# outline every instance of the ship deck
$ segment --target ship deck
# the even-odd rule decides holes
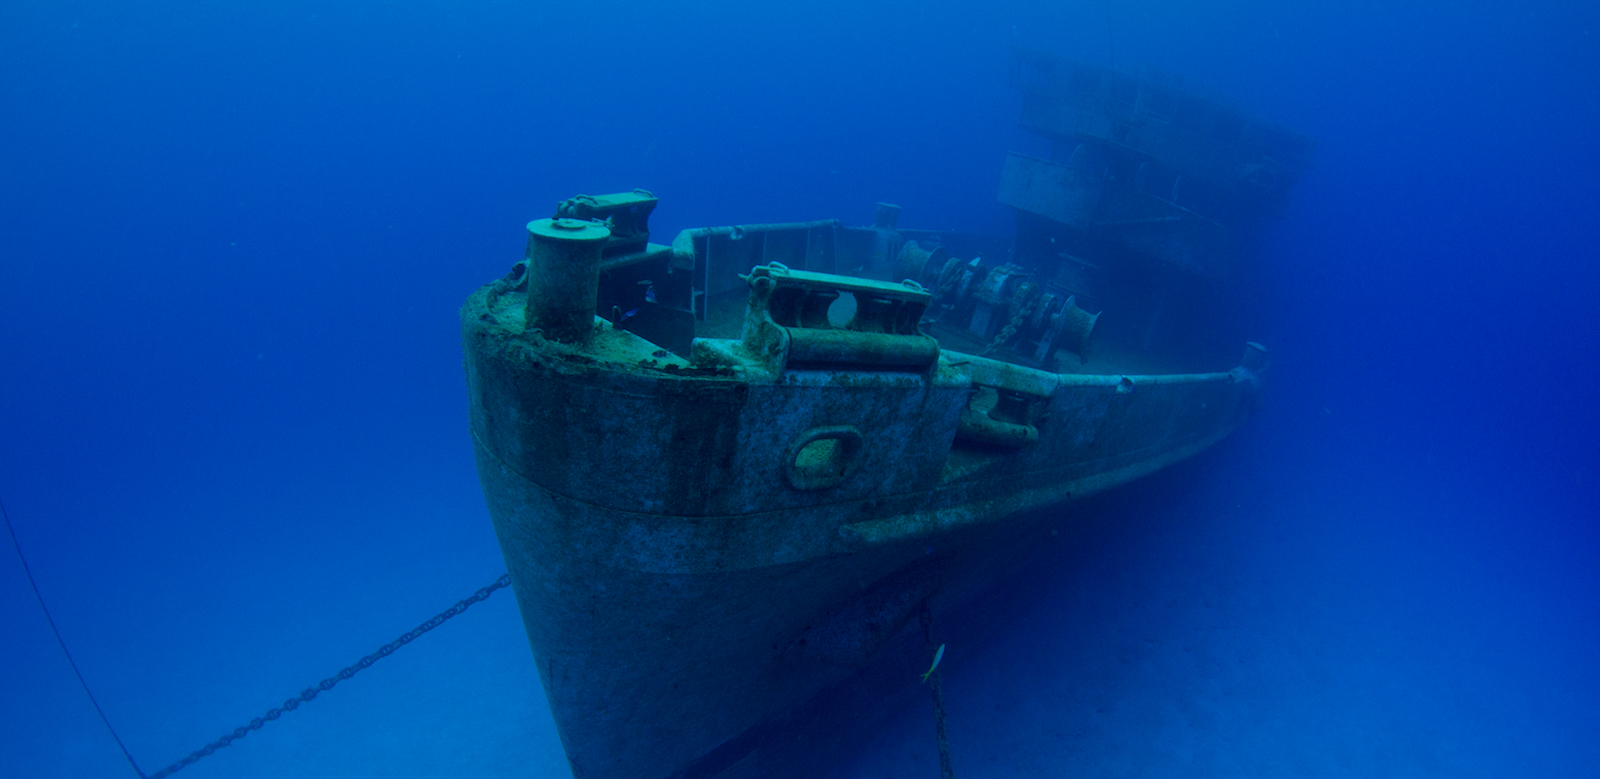
[[[1235,365],[1220,357],[1151,350],[1100,335],[1085,358],[1063,350],[1058,351],[1049,365],[1036,365],[1003,347],[985,356],[1056,373],[1083,375],[1151,375],[1226,371]],[[740,336],[746,304],[746,294],[726,294],[712,299],[707,307],[706,321],[696,322],[696,337],[735,339]],[[924,331],[939,342],[941,350],[981,356],[989,346],[990,342],[963,329],[936,322],[924,322]],[[829,312],[830,318],[842,323],[854,314],[854,299],[844,295]]]

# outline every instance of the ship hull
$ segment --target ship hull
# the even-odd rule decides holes
[[[981,358],[949,353],[923,371],[813,368],[743,376],[648,367],[649,343],[597,321],[596,337],[580,347],[545,340],[513,315],[520,304],[486,287],[462,311],[473,433],[480,477],[548,700],[575,776],[591,779],[760,775],[776,734],[811,710],[826,692],[874,661],[929,603],[977,585],[998,550],[1028,535],[1030,518],[1189,457],[1226,435],[1254,410],[1260,381],[1252,371],[1168,376],[1083,376],[996,372]],[[1030,394],[1032,441],[1011,447],[962,435],[971,428],[972,397],[987,385]],[[795,475],[800,445],[846,427],[857,441],[849,463],[822,488]]]

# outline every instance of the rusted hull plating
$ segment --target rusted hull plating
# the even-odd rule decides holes
[[[523,317],[527,298],[502,284],[480,290],[462,311],[472,424],[480,476],[548,699],[575,776],[597,779],[743,775],[758,744],[740,736],[785,716],[871,658],[924,600],[961,573],[964,551],[980,538],[1013,532],[1019,516],[1122,484],[1193,454],[1223,437],[1254,410],[1261,383],[1255,371],[1155,376],[1054,374],[948,351],[921,370],[738,366],[739,341],[696,341],[704,360],[691,363],[599,318],[580,344],[548,340]],[[1021,417],[973,407],[989,391]]]

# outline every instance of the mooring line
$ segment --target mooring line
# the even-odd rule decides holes
[[[288,699],[281,706],[270,709],[263,716],[255,718],[145,779],[163,779],[260,728],[267,722],[275,720],[314,698],[321,692],[330,690],[341,681],[345,680],[425,633],[464,611],[473,604],[486,599],[496,590],[510,585],[509,574],[503,574],[493,582],[368,655],[349,667]]]
[[[503,574],[494,581],[353,664],[266,712],[170,765],[151,775],[146,775],[140,768],[112,726],[75,663],[41,595],[1,500],[0,510],[12,542],[31,587],[64,655],[98,714],[127,760],[140,779],[163,779],[262,727],[267,722],[275,720],[359,672],[477,603],[487,599],[494,591],[510,585],[509,574]]]
[[[100,705],[92,693],[76,663],[69,651],[44,601],[16,535],[2,500],[0,500],[0,516],[3,516],[8,533],[28,581],[37,600],[58,643],[72,670],[103,723],[105,725],[132,768],[143,779],[147,779],[112,726]]]

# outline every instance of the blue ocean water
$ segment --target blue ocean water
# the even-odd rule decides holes
[[[1593,776],[1600,756],[1600,529],[1595,456],[1600,187],[1600,11],[1581,3],[954,2],[254,4],[9,0],[0,14],[0,492],[44,596],[86,679],[142,769],[151,773],[351,662],[495,578],[503,569],[470,457],[456,308],[522,255],[523,225],[569,195],[649,188],[662,198],[652,229],[835,217],[866,224],[876,200],[903,205],[902,226],[1007,233],[1011,216],[994,198],[1005,151],[1039,152],[1042,142],[1014,126],[1018,97],[1006,84],[1010,47],[1028,45],[1117,67],[1160,67],[1232,95],[1243,108],[1316,138],[1316,163],[1263,241],[1274,376],[1267,410],[1214,450],[1096,503],[1095,518],[1016,582],[1008,621],[952,644],[943,664],[956,772],[971,776]],[[184,776],[566,776],[566,768],[511,598],[501,593],[292,714],[185,770]],[[132,775],[62,657],[14,557],[0,553],[0,765],[5,775],[51,777]],[[931,714],[917,708],[877,736],[837,777],[935,775]]]

